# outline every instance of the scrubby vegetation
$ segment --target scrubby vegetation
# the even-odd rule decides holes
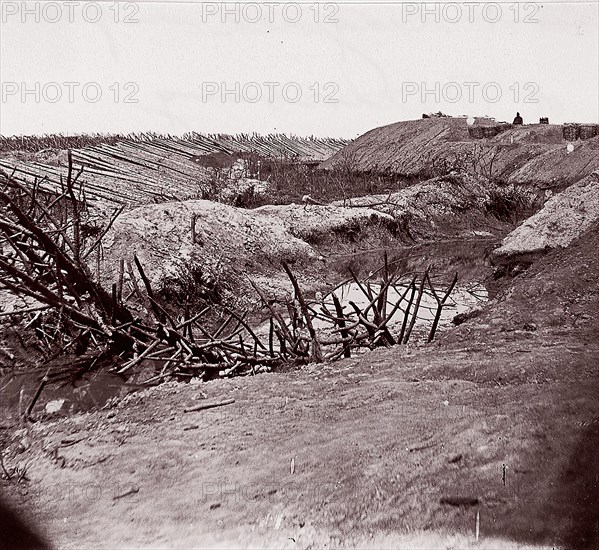
[[[403,178],[397,175],[380,173],[372,170],[364,172],[356,171],[351,163],[328,170],[319,168],[318,163],[308,163],[296,159],[267,157],[253,153],[228,154],[224,153],[214,153],[194,158],[198,164],[208,169],[210,173],[208,184],[204,187],[201,198],[220,201],[222,190],[228,186],[232,179],[249,178],[263,181],[268,184],[269,192],[261,194],[255,192],[253,187],[244,189],[229,202],[235,206],[250,208],[267,204],[286,204],[304,202],[306,195],[318,202],[327,202],[352,198],[364,195],[398,191],[413,182],[415,178]]]

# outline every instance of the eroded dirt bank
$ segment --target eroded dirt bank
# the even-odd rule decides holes
[[[266,374],[250,378],[215,381],[200,385],[171,383],[130,397],[106,410],[37,424],[18,433],[5,457],[8,466],[28,465],[29,485],[12,485],[17,504],[38,520],[57,547],[177,547],[236,546],[303,548],[317,547],[492,548],[540,547],[597,548],[597,454],[599,450],[599,357],[597,308],[599,268],[596,257],[599,235],[596,225],[566,249],[551,252],[517,278],[482,312],[430,346],[381,350],[331,365],[310,365],[298,371]],[[182,409],[206,399],[235,398],[233,405],[187,414]],[[475,541],[477,511],[480,525],[479,542]],[[452,506],[458,496],[462,506]]]

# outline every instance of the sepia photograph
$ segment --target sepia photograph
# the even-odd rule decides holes
[[[0,549],[130,549],[599,550],[599,0],[373,1],[0,0]]]

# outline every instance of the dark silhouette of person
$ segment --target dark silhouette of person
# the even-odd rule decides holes
[[[523,124],[523,120],[518,111],[513,121],[513,124],[516,125],[521,125]]]
[[[0,550],[51,549],[52,545],[43,538],[35,529],[30,526],[11,509],[6,502],[0,498]]]

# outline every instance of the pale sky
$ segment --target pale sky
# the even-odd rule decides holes
[[[451,115],[488,115],[511,122],[518,110],[528,123],[547,115],[551,122],[599,122],[599,2],[499,3],[330,3],[291,3],[108,2],[16,2],[0,0],[2,12],[0,23],[0,135],[57,133],[153,131],[178,134],[191,130],[205,133],[275,132],[352,138],[372,128],[440,110]]]

